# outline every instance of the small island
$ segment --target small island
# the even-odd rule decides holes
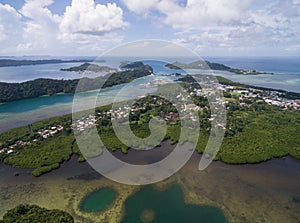
[[[189,63],[182,63],[177,61],[174,63],[170,64],[166,64],[165,67],[167,67],[170,69],[178,70],[187,69],[195,69],[208,70],[210,69],[215,70],[226,71],[237,74],[246,75],[251,75],[268,74],[272,74],[274,73],[265,72],[261,72],[254,70],[249,70],[234,68],[232,68],[228,66],[222,64],[209,62],[210,61],[204,61],[198,60],[200,61],[197,61]]]
[[[92,64],[87,62],[79,66],[76,66],[68,68],[63,68],[59,70],[63,71],[78,72],[95,72],[93,73],[100,72],[117,72],[117,69],[112,68],[107,66],[100,66],[96,64]]]
[[[119,67],[122,69],[132,69],[139,68],[145,66],[143,62],[139,61],[132,62],[124,61],[123,61]]]
[[[57,59],[39,60],[22,60],[4,59],[0,59],[0,67],[4,67],[21,66],[35,65],[50,64],[54,64],[69,63],[88,62],[92,61],[90,60],[65,60]],[[97,62],[106,62],[100,60]]]

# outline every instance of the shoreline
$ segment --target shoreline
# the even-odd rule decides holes
[[[140,151],[129,148],[125,154],[120,149],[115,151],[110,151],[110,153],[116,157],[124,162],[128,162],[132,164],[138,165],[142,165],[157,162],[163,159],[170,154],[174,149],[169,147],[174,147],[178,144],[171,144],[169,140],[165,140],[159,146],[147,151]],[[18,177],[25,174],[30,175],[34,178],[41,178],[50,174],[55,174],[56,170],[63,169],[63,166],[71,164],[72,166],[74,163],[81,164],[85,164],[89,165],[87,161],[79,162],[77,158],[81,157],[77,154],[72,154],[69,160],[65,161],[61,163],[59,168],[44,173],[38,176],[34,176],[30,173],[35,169],[33,168],[22,168],[14,167],[10,165],[0,161],[0,170],[3,166],[7,170],[11,172],[11,176]],[[285,155],[285,156],[273,158],[266,160],[254,163],[231,163],[225,162],[221,160],[213,160],[212,164],[213,163],[229,166],[245,167],[250,166],[254,167],[262,164],[266,164],[270,162],[278,162],[288,160],[294,163],[299,163],[300,165],[300,160],[290,155]],[[203,154],[198,152],[195,150],[191,158],[196,157],[200,160]],[[169,149],[162,149],[166,147]],[[154,152],[151,154],[152,151],[156,151]],[[133,153],[134,154],[128,154]]]

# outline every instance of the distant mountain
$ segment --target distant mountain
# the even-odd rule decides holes
[[[125,61],[127,62],[122,62],[120,66],[118,66],[122,69],[134,69],[136,68],[145,66],[143,62],[139,61],[133,62],[129,62]]]
[[[68,63],[88,62],[91,62],[91,60],[62,60],[58,59],[40,60],[22,60],[4,59],[0,59],[0,67],[20,66],[31,65],[51,64]]]
[[[86,71],[93,72],[107,72],[116,71],[118,70],[107,66],[100,66],[96,64],[87,63],[87,62],[79,66],[74,66],[74,67],[59,69],[62,71],[69,71],[82,72]]]
[[[170,64],[166,64],[165,66],[171,69],[179,70],[182,69],[198,69],[209,70],[207,69],[217,70],[226,71],[238,74],[247,75],[269,74],[273,74],[274,73],[261,72],[254,70],[246,70],[242,69],[232,68],[223,64],[208,62],[210,61],[203,61],[199,60],[199,61],[192,62],[187,64],[179,62],[178,61],[174,63]]]

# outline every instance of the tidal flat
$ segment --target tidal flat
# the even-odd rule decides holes
[[[149,186],[159,190],[164,191],[176,184],[180,186],[183,193],[184,202],[188,205],[200,205],[216,207],[222,210],[228,222],[284,222],[295,223],[300,222],[300,162],[290,157],[272,160],[260,164],[242,165],[230,165],[219,162],[213,162],[204,172],[197,169],[201,156],[195,153],[188,162],[178,173],[166,180]],[[123,185],[107,179],[96,172],[86,163],[77,163],[77,157],[73,156],[70,161],[66,162],[58,169],[37,178],[32,176],[30,169],[18,169],[0,164],[0,219],[7,210],[19,204],[35,204],[50,209],[57,208],[69,212],[74,218],[76,222],[121,222],[127,214],[125,204],[129,197],[135,196],[142,187]],[[87,195],[102,188],[110,188],[116,192],[116,197],[102,212],[85,212],[80,209],[81,202]],[[131,158],[133,162],[148,157],[152,160],[151,149],[146,155],[131,151],[125,156],[129,163]],[[156,158],[161,152],[162,158],[174,147],[165,141],[162,146],[153,151]],[[117,152],[116,156],[123,156]]]

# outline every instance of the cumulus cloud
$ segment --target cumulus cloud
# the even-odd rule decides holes
[[[27,50],[32,50],[50,48],[56,44],[57,36],[58,30],[59,32],[58,25],[61,20],[60,16],[52,13],[47,7],[53,3],[53,0],[26,0],[25,3],[19,12],[23,15],[24,23],[24,31],[22,37],[24,38],[19,42],[17,47],[20,51]]]
[[[155,0],[145,4],[143,0],[123,0],[123,3],[127,6],[129,10],[140,14],[149,12],[151,10],[155,10],[163,15],[161,19],[164,23],[173,27],[174,28],[196,29],[204,26],[205,25],[213,25],[217,24],[221,25],[228,24],[235,24],[239,22],[243,16],[245,11],[249,6],[251,0],[243,0],[245,1],[234,0],[230,1],[218,0],[211,1],[207,0],[187,0],[186,4],[182,5],[179,1],[167,0]]]
[[[217,0],[212,1],[202,0],[188,0],[186,7],[179,7],[169,8],[163,11],[166,13],[166,17],[164,20],[165,23],[175,28],[197,29],[202,28],[205,26],[226,25],[239,24],[244,16],[245,11],[249,5],[249,1],[245,1],[233,0],[229,1]]]
[[[114,3],[108,3],[107,5],[95,4],[94,0],[73,0],[72,5],[67,7],[60,24],[60,30],[62,34],[63,39],[68,40],[76,38],[82,38],[82,34],[99,35],[103,35],[110,32],[127,27],[129,25],[123,19],[123,10]]]
[[[160,1],[158,0],[144,1],[146,0],[122,0],[122,1],[128,8],[130,10],[136,13],[141,14],[147,13],[150,9],[155,8]]]
[[[63,15],[59,15],[52,12],[49,7],[55,0],[25,0],[24,4],[20,10],[18,11],[8,4],[4,5],[0,3],[0,42],[4,47],[0,48],[0,53],[5,54],[15,53],[32,54],[62,54],[89,54],[98,53],[121,42],[124,38],[116,33],[117,30],[127,27],[129,24],[124,21],[122,9],[114,3],[105,5],[99,4],[95,4],[95,0],[72,0],[71,6],[67,6]]]
[[[19,36],[19,35],[22,31],[21,20],[22,16],[12,7],[10,5],[6,4],[5,5],[0,3],[0,41],[11,41],[11,38],[14,37]]]
[[[175,30],[179,31],[174,39],[174,41],[204,50],[219,49],[227,50],[230,49],[235,50],[239,49],[241,50],[270,47],[277,48],[281,50],[289,49],[293,44],[297,50],[300,43],[300,0],[295,0],[273,1],[260,2],[258,7],[256,2],[249,0],[242,1],[238,0],[227,1],[223,0],[187,0],[186,4],[182,4],[177,0],[154,0],[155,4],[148,4],[140,9],[139,6],[145,1],[141,0],[122,0],[129,10],[140,15],[146,14],[151,16],[155,21],[159,20],[164,24],[171,27]]]
[[[47,7],[48,6],[52,4],[53,4],[54,0],[25,0],[25,3],[21,9],[20,12],[24,16],[31,19],[31,20],[36,21],[43,22],[44,24],[51,23],[55,22],[56,23],[60,22],[60,16],[53,14],[52,13]]]
[[[139,27],[141,37],[145,31],[147,38],[162,36],[168,40],[172,39],[176,42],[205,51],[214,50],[218,51],[237,50],[261,49],[265,47],[276,48],[280,52],[288,51],[295,53],[300,52],[300,0],[293,0],[263,1],[259,2],[250,0],[234,0],[230,1],[222,0],[154,0],[150,1],[140,0],[120,0],[123,6],[129,8],[125,12],[128,19],[134,23],[133,13],[141,17],[133,27]],[[25,0],[22,8],[18,11],[9,5],[0,3],[0,50],[1,54],[15,53],[19,52],[23,54],[31,53],[56,54],[76,54],[84,54],[86,48],[90,53],[107,49],[123,41],[122,30],[129,27],[129,23],[125,21],[123,9],[115,3],[96,4],[94,0],[72,0],[71,5],[66,7],[64,12],[60,15],[53,13],[49,7],[55,0]],[[150,27],[140,28],[141,20],[152,20]],[[126,34],[130,40],[135,36],[135,30],[127,29]],[[159,26],[159,33],[153,26]]]

